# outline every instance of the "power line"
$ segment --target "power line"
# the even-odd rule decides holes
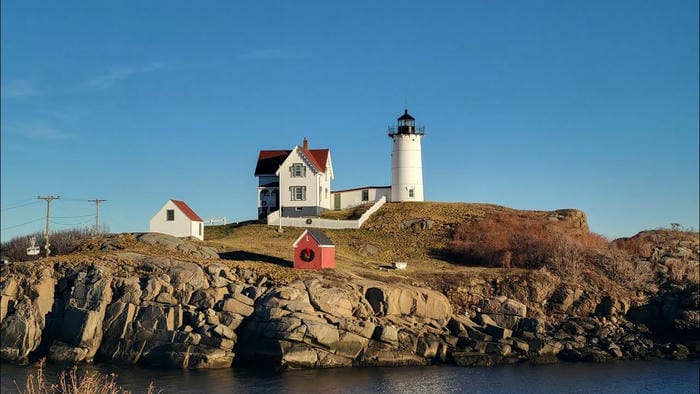
[[[64,226],[72,226],[84,224],[91,222],[91,219],[81,222],[73,223],[64,223],[58,222],[51,220],[50,222],[53,224]]]
[[[30,198],[25,200],[19,201],[15,203],[6,204],[2,206],[1,210],[13,209],[20,204],[21,206],[32,205],[29,203],[39,203],[34,198]],[[62,196],[61,200],[67,202],[93,202],[95,201],[85,198],[63,197]]]
[[[96,215],[92,214],[88,214],[84,215],[68,216],[55,216],[52,218],[63,219],[80,218],[89,217],[93,217]]]
[[[70,197],[66,198],[62,198],[62,201],[73,202],[89,202],[90,200],[86,198],[77,198]]]
[[[34,198],[30,198],[14,203],[5,204],[5,206],[1,209],[4,209],[8,207],[9,206],[17,205],[25,203],[30,201],[34,201]]]
[[[37,204],[40,202],[36,201],[31,201],[33,202],[24,203],[19,205],[9,206],[5,207],[0,210],[4,211],[19,208],[31,205]]]
[[[45,218],[42,217],[37,219],[20,224],[7,227],[1,229],[2,231],[18,227],[22,226],[39,221]]]

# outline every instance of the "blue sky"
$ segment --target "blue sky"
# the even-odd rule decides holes
[[[185,200],[203,218],[226,216],[229,221],[250,219],[256,216],[254,166],[259,149],[289,149],[307,137],[312,148],[331,148],[336,177],[333,189],[390,184],[390,141],[385,131],[406,108],[427,129],[423,144],[425,198],[434,201],[486,202],[523,209],[580,208],[587,213],[591,229],[609,237],[630,236],[641,230],[676,224],[699,228],[698,1],[553,1],[336,2],[318,1],[243,1],[2,2],[1,49],[1,162],[2,240],[43,229],[44,204],[36,195],[61,195],[51,206],[56,229],[93,223],[94,205],[85,200],[101,197],[100,218],[115,232],[147,230],[149,218],[170,198]]]

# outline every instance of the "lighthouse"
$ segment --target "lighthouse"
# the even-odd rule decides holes
[[[393,139],[392,161],[391,201],[397,202],[406,201],[424,201],[422,167],[421,140],[424,134],[424,127],[415,128],[415,119],[405,110],[404,114],[397,119],[398,123],[396,127],[392,126],[388,127],[388,135]]]

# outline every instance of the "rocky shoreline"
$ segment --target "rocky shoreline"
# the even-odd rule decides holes
[[[254,367],[275,369],[427,365],[450,362],[461,366],[487,366],[509,363],[553,363],[559,361],[604,362],[617,359],[698,358],[700,351],[698,332],[700,322],[698,285],[669,287],[641,306],[609,294],[587,294],[585,290],[562,286],[539,295],[537,283],[520,283],[528,299],[517,299],[508,292],[481,298],[460,313],[445,295],[432,289],[400,283],[389,283],[346,275],[318,273],[280,284],[273,278],[215,259],[211,249],[189,248],[201,260],[197,262],[130,252],[113,252],[107,257],[83,256],[81,261],[50,260],[2,265],[0,281],[0,358],[21,364],[44,357],[60,363],[109,362],[171,368],[203,368]],[[549,316],[531,308],[534,300],[548,307]],[[588,306],[572,313],[580,302]]]

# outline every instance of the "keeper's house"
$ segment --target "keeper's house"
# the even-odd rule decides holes
[[[254,176],[258,178],[257,197],[258,215],[259,219],[264,219],[272,212],[281,209],[283,217],[319,216],[321,212],[331,209],[331,181],[334,177],[330,153],[330,149],[309,149],[308,142],[305,138],[302,145],[290,150],[260,150]]]
[[[391,186],[368,186],[343,190],[331,191],[331,181],[334,177],[329,149],[309,149],[308,142],[305,137],[302,145],[290,150],[260,150],[254,175],[258,177],[257,196],[258,219],[266,219],[270,213],[281,210],[282,217],[316,217],[326,210],[342,210],[366,204],[374,204],[382,200],[391,202],[414,201],[420,202],[424,201],[421,142],[424,135],[425,127],[415,127],[415,119],[406,110],[397,120],[397,126],[388,126],[387,133],[392,140],[391,166],[392,170]]]
[[[185,202],[171,199],[150,219],[149,226],[149,231],[171,235],[177,237],[193,237],[203,241],[203,221]]]

